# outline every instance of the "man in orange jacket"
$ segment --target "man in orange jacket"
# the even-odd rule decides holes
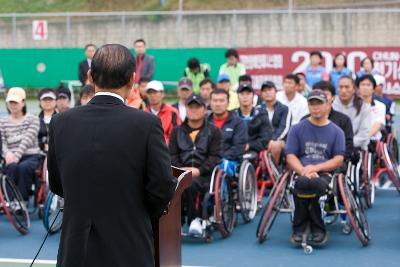
[[[165,97],[163,84],[159,81],[153,80],[148,83],[146,88],[146,92],[148,96],[149,105],[146,109],[146,111],[151,113],[159,117],[161,121],[164,131],[164,136],[168,145],[170,135],[174,127],[180,125],[181,121],[177,109],[163,102],[164,97]]]

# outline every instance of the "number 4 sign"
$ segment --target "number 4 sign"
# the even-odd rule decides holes
[[[48,34],[47,20],[34,20],[32,23],[32,32],[33,40],[47,40]]]

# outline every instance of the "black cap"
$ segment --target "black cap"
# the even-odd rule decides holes
[[[65,87],[64,85],[60,85],[57,89],[57,99],[61,97],[68,98],[70,101],[71,97],[71,93],[69,89],[70,88]]]
[[[244,83],[240,85],[239,86],[237,90],[237,93],[240,93],[247,90],[247,91],[251,92],[255,92],[254,91],[251,85],[251,84],[248,83]]]
[[[311,91],[308,96],[307,100],[309,101],[313,99],[315,99],[319,100],[323,102],[327,102],[327,97],[323,90],[317,89],[315,89]]]
[[[265,81],[261,86],[261,90],[265,88],[274,88],[275,90],[277,89],[275,84],[271,81]]]
[[[200,95],[192,94],[186,101],[186,105],[189,105],[193,103],[194,102],[200,105],[205,106],[206,106],[206,104]]]

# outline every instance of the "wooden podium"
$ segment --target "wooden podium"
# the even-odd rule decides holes
[[[167,214],[162,216],[158,222],[153,224],[154,242],[155,267],[181,267],[181,195],[185,189],[191,186],[192,180],[192,175],[190,171],[186,171],[172,166],[173,175],[178,179],[178,184],[173,199],[170,204]]]

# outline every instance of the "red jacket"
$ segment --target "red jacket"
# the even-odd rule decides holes
[[[169,144],[169,139],[173,129],[175,126],[179,126],[181,124],[181,120],[177,109],[167,104],[163,103],[160,110],[158,114],[159,119],[160,118],[164,131],[164,136],[167,144]],[[150,107],[146,107],[146,112],[151,112]]]

